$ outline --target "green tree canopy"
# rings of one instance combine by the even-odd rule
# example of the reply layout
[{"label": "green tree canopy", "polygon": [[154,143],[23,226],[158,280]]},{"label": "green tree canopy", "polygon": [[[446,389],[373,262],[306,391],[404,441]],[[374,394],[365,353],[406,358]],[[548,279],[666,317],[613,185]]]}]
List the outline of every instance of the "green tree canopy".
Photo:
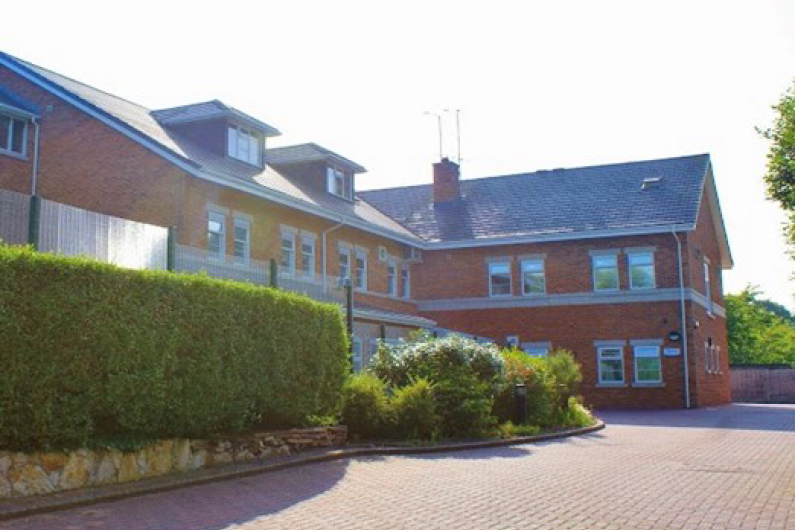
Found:
[{"label": "green tree canopy", "polygon": [[784,307],[764,299],[759,299],[760,292],[755,288],[748,286],[741,293],[726,295],[727,322],[729,341],[730,360],[732,364],[789,364],[795,367],[795,327],[790,320],[792,316]]},{"label": "green tree canopy", "polygon": [[773,108],[777,114],[772,127],[759,131],[765,138],[771,141],[770,149],[767,156],[767,172],[765,176],[765,180],[769,197],[777,202],[789,213],[790,221],[786,231],[789,242],[795,245],[795,82],[793,86],[789,88],[777,105]]}]

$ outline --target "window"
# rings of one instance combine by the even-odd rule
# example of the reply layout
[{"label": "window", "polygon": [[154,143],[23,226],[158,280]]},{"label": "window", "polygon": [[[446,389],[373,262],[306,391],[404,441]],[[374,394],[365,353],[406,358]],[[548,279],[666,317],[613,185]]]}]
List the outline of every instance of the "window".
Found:
[{"label": "window", "polygon": [[713,315],[713,307],[712,296],[711,291],[710,268],[709,262],[705,259],[703,264],[704,270],[704,274],[705,296],[707,300],[707,311],[709,315]]},{"label": "window", "polygon": [[286,274],[291,275],[295,273],[296,258],[295,249],[295,233],[290,231],[283,231],[281,238],[281,261],[280,265],[282,269]]},{"label": "window", "polygon": [[653,252],[649,251],[635,252],[628,253],[630,284],[630,289],[651,289],[655,287],[655,281],[654,258]]},{"label": "window", "polygon": [[407,267],[403,267],[401,270],[400,296],[405,299],[410,299],[410,269]]},{"label": "window", "polygon": [[705,371],[709,374],[716,374],[721,373],[720,368],[720,348],[714,344],[711,338],[704,342],[704,353]]},{"label": "window", "polygon": [[613,254],[611,255],[595,255],[592,257],[593,261],[593,272],[594,290],[599,291],[619,290],[619,275],[617,263],[617,255]]},{"label": "window", "polygon": [[354,184],[353,175],[333,167],[327,167],[327,188],[328,192],[335,195],[349,200],[353,200],[354,192]]},{"label": "window", "polygon": [[527,354],[531,356],[538,357],[542,357],[547,356],[550,350],[550,343],[546,342],[530,342],[522,344],[522,350]]},{"label": "window", "polygon": [[490,296],[511,296],[511,267],[510,262],[491,262],[488,264],[489,270],[489,290]]},{"label": "window", "polygon": [[363,344],[361,338],[354,336],[352,340],[352,358],[353,370],[357,372],[361,371],[363,367]]},{"label": "window", "polygon": [[225,254],[225,216],[220,213],[210,211],[208,214],[207,250],[209,255],[216,258],[223,259]]},{"label": "window", "polygon": [[260,144],[259,140],[252,132],[236,127],[228,127],[228,155],[239,160],[258,166],[261,164],[260,153]]},{"label": "window", "polygon": [[367,253],[361,250],[357,250],[355,253],[355,268],[354,287],[359,290],[366,291],[367,289]]},{"label": "window", "polygon": [[340,248],[339,253],[339,276],[341,280],[346,280],[344,279],[350,278],[350,254],[349,249],[345,248]]},{"label": "window", "polygon": [[611,385],[619,385],[624,383],[624,372],[623,347],[606,346],[598,347],[598,375],[600,384]]},{"label": "window", "polygon": [[635,383],[662,383],[662,374],[660,352],[659,346],[645,346],[639,345],[634,347],[635,369]]},{"label": "window", "polygon": [[5,115],[0,115],[0,152],[9,152],[24,156],[26,154],[27,134],[27,122],[24,120]]},{"label": "window", "polygon": [[396,296],[398,292],[397,287],[398,280],[397,277],[397,265],[394,260],[390,260],[387,265],[388,278],[388,285],[387,287],[389,295]]},{"label": "window", "polygon": [[248,264],[250,257],[250,222],[248,219],[236,217],[234,220],[234,228],[233,232],[234,238],[234,246],[233,250],[235,262],[239,263]]},{"label": "window", "polygon": [[522,280],[522,291],[524,295],[541,294],[546,292],[544,259],[533,259],[531,260],[524,260],[521,262]]},{"label": "window", "polygon": [[301,275],[312,279],[315,274],[315,237],[310,234],[302,234],[301,241]]}]

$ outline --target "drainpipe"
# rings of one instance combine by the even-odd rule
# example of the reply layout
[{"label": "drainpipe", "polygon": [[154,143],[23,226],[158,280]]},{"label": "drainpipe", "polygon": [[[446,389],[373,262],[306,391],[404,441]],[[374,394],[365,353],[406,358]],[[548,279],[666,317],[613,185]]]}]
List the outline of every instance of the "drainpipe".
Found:
[{"label": "drainpipe", "polygon": [[327,292],[327,234],[345,225],[344,223],[344,219],[340,219],[339,223],[327,229],[322,232],[322,257],[323,279],[323,289],[324,293]]},{"label": "drainpipe", "polygon": [[691,408],[688,348],[687,316],[686,313],[684,278],[681,241],[674,228],[672,228],[672,234],[676,241],[677,245],[678,270],[679,274],[680,300],[681,326],[683,361],[684,395],[684,402],[686,410]]},{"label": "drainpipe", "polygon": [[34,148],[32,170],[31,193],[32,196],[36,196],[38,189],[39,156],[39,123],[35,117],[31,119],[34,126]]}]

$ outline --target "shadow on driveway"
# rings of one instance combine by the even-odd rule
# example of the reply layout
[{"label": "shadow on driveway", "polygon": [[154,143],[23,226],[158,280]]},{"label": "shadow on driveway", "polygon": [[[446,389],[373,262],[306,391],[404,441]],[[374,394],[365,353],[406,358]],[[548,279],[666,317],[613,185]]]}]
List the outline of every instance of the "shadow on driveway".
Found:
[{"label": "shadow on driveway", "polygon": [[795,432],[795,405],[739,404],[688,410],[596,410],[596,415],[604,421],[608,427],[621,425],[659,427],[708,428],[791,432]]}]

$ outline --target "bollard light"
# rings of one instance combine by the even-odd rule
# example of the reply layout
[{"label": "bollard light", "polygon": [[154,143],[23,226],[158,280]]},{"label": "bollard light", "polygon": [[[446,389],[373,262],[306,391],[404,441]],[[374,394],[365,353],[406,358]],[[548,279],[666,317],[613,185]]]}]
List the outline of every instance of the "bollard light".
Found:
[{"label": "bollard light", "polygon": [[515,398],[515,416],[516,424],[519,425],[526,423],[527,419],[527,386],[522,382],[515,384],[514,390]]}]

